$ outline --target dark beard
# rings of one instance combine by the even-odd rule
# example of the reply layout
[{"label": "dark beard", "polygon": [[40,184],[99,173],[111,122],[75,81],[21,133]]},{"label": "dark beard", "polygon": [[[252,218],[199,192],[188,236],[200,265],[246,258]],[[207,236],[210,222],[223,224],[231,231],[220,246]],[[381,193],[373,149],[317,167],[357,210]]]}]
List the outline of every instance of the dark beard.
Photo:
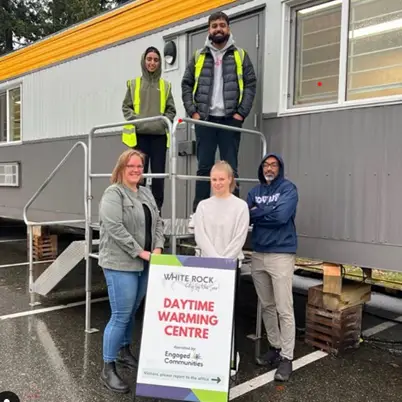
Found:
[{"label": "dark beard", "polygon": [[217,36],[219,35],[214,35],[210,34],[209,37],[212,43],[221,44],[225,42],[229,39],[230,35],[229,34],[225,35]]}]

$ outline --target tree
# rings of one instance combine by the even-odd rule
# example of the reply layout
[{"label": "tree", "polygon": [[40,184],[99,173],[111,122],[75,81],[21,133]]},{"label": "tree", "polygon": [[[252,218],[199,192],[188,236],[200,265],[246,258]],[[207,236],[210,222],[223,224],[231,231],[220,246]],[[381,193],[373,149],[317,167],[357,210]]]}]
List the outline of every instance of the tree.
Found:
[{"label": "tree", "polygon": [[51,0],[48,5],[48,23],[47,30],[48,34],[54,33],[92,17],[97,15],[104,11],[111,9],[114,5],[115,1],[101,0]]},{"label": "tree", "polygon": [[20,47],[34,42],[46,36],[67,28],[99,14],[112,8],[116,5],[116,1],[108,0],[0,0],[0,55],[10,52]]},{"label": "tree", "polygon": [[0,0],[0,54],[7,53],[19,47],[37,40],[43,37],[46,31],[45,26],[45,15],[43,7],[43,1],[39,0]]}]

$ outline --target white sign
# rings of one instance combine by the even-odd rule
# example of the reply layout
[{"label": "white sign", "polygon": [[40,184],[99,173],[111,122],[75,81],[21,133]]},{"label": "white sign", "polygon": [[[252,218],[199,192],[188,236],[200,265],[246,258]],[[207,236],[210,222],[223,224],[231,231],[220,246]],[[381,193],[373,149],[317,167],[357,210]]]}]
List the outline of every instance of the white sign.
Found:
[{"label": "white sign", "polygon": [[137,396],[187,401],[214,402],[228,402],[233,322],[237,261],[231,259],[165,255],[153,255],[151,260],[146,300],[136,390]]}]

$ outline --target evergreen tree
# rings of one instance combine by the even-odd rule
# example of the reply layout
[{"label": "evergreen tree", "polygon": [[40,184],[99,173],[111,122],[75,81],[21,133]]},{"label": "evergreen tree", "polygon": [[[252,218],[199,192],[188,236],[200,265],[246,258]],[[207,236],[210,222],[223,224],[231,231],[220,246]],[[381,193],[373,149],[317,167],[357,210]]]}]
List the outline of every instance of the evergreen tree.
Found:
[{"label": "evergreen tree", "polygon": [[0,0],[0,55],[10,52],[20,47],[34,42],[48,35],[52,34],[88,19],[113,8],[118,2],[110,0]]},{"label": "evergreen tree", "polygon": [[24,45],[35,41],[43,37],[46,33],[46,24],[45,20],[46,16],[43,6],[44,1],[36,0],[0,0],[0,54],[4,54]]}]

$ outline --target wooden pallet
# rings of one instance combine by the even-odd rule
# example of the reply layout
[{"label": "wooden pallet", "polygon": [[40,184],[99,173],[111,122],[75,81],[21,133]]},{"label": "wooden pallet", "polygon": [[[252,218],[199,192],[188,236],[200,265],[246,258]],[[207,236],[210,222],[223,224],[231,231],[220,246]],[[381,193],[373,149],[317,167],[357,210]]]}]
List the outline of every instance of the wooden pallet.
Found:
[{"label": "wooden pallet", "polygon": [[33,259],[36,261],[56,259],[57,257],[57,235],[33,235]]},{"label": "wooden pallet", "polygon": [[318,307],[308,304],[306,312],[306,325],[305,342],[310,345],[318,348],[332,354],[337,355],[350,348],[358,348],[360,343],[362,315],[363,305],[361,304],[335,311],[330,310]]}]

